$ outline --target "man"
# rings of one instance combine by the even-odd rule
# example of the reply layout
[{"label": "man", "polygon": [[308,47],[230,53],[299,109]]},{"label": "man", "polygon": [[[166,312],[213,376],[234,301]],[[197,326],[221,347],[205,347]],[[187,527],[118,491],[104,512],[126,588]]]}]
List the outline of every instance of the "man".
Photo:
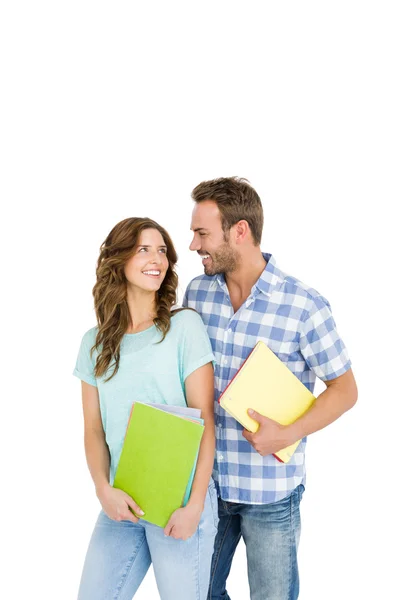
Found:
[{"label": "man", "polygon": [[[183,304],[199,311],[208,330],[216,360],[215,371],[216,453],[213,476],[216,482],[219,499],[219,527],[214,549],[208,599],[229,600],[226,583],[237,544],[242,536],[246,545],[251,600],[296,600],[299,593],[297,554],[300,530],[299,506],[305,483],[305,469],[304,460],[306,436],[327,426],[355,404],[357,397],[357,390],[346,349],[337,332],[328,301],[315,290],[282,272],[271,255],[262,253],[260,247],[263,223],[263,210],[259,196],[246,180],[235,178],[221,178],[199,184],[192,192],[194,207],[191,226],[194,235],[189,249],[198,253],[202,259],[205,274],[194,279],[187,288]],[[250,415],[261,424],[256,434],[250,433],[219,406],[218,399],[258,341],[262,339],[312,393],[316,377],[324,381],[327,388],[305,414],[290,426],[283,426],[254,412]],[[279,463],[272,454],[300,439],[302,440],[288,464]]]}]

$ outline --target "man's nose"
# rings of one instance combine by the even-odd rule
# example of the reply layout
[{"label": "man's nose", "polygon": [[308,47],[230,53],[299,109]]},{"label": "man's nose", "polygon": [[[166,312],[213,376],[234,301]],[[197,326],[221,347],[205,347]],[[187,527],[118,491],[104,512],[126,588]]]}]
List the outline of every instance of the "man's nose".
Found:
[{"label": "man's nose", "polygon": [[200,242],[196,236],[194,236],[189,248],[192,251],[196,251],[200,250],[201,246]]}]

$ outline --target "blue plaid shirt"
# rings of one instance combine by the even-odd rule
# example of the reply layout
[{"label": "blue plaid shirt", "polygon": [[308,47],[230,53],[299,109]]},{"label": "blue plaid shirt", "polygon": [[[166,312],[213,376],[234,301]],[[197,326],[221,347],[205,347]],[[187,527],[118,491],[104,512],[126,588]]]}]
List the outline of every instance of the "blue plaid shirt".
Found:
[{"label": "blue plaid shirt", "polygon": [[192,280],[186,291],[183,304],[196,310],[201,316],[207,328],[215,357],[215,395],[216,451],[213,474],[220,497],[225,500],[239,503],[262,504],[276,502],[290,494],[298,484],[305,482],[305,455],[306,437],[302,440],[290,461],[284,465],[271,455],[261,457],[242,436],[243,427],[219,405],[218,398],[235,375],[258,341],[262,340],[278,356],[309,390],[313,393],[316,377],[326,381],[344,374],[351,366],[345,346],[338,334],[328,301],[315,290],[281,271],[270,254],[262,254],[268,263],[244,304],[234,313],[224,276],[220,274],[213,276],[202,275]]}]

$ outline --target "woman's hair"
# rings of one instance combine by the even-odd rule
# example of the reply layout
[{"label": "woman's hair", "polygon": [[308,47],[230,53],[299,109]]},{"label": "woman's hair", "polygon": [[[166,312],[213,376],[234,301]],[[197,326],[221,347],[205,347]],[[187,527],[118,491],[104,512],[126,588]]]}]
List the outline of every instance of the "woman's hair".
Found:
[{"label": "woman's hair", "polygon": [[169,234],[156,222],[148,218],[127,218],[116,225],[111,231],[101,246],[96,271],[97,280],[93,290],[94,302],[98,326],[98,331],[92,353],[95,349],[99,351],[95,366],[95,376],[100,377],[106,373],[109,367],[113,366],[113,372],[105,381],[109,381],[117,372],[119,367],[121,341],[131,322],[127,299],[127,281],[124,270],[125,264],[133,255],[141,233],[147,229],[156,229],[161,235],[167,248],[166,254],[169,264],[165,277],[159,289],[156,293],[156,315],[154,323],[162,334],[162,342],[170,328],[171,308],[176,302],[176,294],[178,283],[178,277],[174,270],[178,257]]}]

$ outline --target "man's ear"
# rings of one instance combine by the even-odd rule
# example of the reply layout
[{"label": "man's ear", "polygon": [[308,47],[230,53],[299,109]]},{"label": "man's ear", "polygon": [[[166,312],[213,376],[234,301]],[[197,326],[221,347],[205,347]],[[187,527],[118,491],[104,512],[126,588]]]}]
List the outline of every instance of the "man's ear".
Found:
[{"label": "man's ear", "polygon": [[248,222],[245,220],[241,220],[239,221],[234,226],[235,230],[234,235],[235,242],[238,244],[242,244],[245,241],[247,241],[248,237],[251,233]]}]

